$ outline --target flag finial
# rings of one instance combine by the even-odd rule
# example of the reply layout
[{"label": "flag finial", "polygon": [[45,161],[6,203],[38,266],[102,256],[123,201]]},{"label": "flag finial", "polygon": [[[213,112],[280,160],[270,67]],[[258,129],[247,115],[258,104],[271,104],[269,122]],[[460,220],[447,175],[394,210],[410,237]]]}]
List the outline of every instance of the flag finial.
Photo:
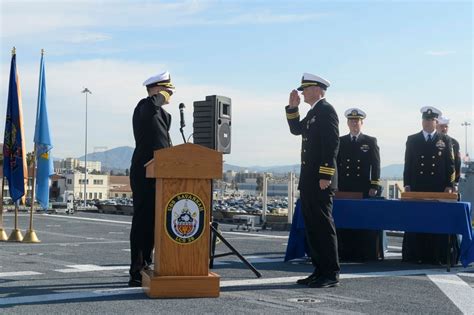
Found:
[{"label": "flag finial", "polygon": [[14,46],[12,49],[12,55],[16,55],[16,49]]}]

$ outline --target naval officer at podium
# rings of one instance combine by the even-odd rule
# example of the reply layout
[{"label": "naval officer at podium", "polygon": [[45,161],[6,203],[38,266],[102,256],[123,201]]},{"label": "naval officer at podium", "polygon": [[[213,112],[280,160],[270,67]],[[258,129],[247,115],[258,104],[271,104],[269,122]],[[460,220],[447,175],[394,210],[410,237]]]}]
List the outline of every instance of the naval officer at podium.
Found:
[{"label": "naval officer at podium", "polygon": [[[442,133],[436,131],[437,118],[442,115],[441,111],[431,106],[425,106],[420,109],[422,116],[422,131],[407,137],[406,145],[404,171],[404,181],[405,191],[422,192],[453,192],[455,176],[455,166],[451,139]],[[457,245],[449,244],[447,235],[428,233],[421,233],[405,232],[403,240],[402,255],[403,261],[410,262],[430,264],[446,264],[448,247],[450,247],[451,261],[456,265],[458,257],[458,250]],[[426,221],[431,220],[427,216]]]},{"label": "naval officer at podium", "polygon": [[[343,113],[347,119],[347,123],[349,130],[349,134],[340,137],[340,145],[337,159],[338,171],[338,190],[342,192],[359,192],[363,193],[363,198],[375,197],[380,194],[380,158],[379,149],[376,138],[361,132],[367,115],[364,111],[358,108],[350,108]],[[372,230],[342,229],[337,229],[339,258],[344,261],[366,261],[383,259],[383,238],[382,231]]]},{"label": "naval officer at podium", "polygon": [[130,172],[130,183],[133,195],[133,202],[134,210],[130,235],[131,261],[129,286],[142,286],[141,270],[147,269],[152,262],[152,254],[154,246],[155,178],[146,178],[145,164],[152,159],[155,150],[166,148],[172,146],[169,132],[171,121],[171,116],[162,106],[168,104],[174,89],[169,72],[165,71],[149,78],[143,84],[147,88],[148,97],[140,100],[134,111],[133,118],[133,130],[135,142],[135,148],[132,158]]}]

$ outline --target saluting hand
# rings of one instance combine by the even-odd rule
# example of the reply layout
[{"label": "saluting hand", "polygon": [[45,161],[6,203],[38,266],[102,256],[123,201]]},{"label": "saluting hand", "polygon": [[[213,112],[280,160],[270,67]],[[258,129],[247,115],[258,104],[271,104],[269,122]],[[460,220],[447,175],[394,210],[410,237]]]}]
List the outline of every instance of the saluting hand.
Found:
[{"label": "saluting hand", "polygon": [[296,90],[292,90],[289,97],[289,107],[291,108],[295,108],[299,106],[300,102],[300,98],[297,91]]}]

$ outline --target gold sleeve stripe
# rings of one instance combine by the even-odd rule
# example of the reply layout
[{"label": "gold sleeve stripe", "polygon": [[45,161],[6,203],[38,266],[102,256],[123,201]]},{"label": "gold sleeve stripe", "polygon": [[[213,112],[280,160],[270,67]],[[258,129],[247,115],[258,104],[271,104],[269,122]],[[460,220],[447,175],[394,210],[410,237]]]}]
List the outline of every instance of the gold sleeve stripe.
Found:
[{"label": "gold sleeve stripe", "polygon": [[335,168],[326,167],[320,166],[320,170],[334,171],[333,172],[335,171]]},{"label": "gold sleeve stripe", "polygon": [[320,171],[319,173],[322,174],[326,174],[332,176],[335,174],[331,172]]},{"label": "gold sleeve stripe", "polygon": [[287,113],[286,115],[288,120],[289,119],[294,119],[299,117],[299,112],[294,112],[296,113]]},{"label": "gold sleeve stripe", "polygon": [[450,177],[451,182],[454,182],[455,180],[455,172],[453,172]]},{"label": "gold sleeve stripe", "polygon": [[165,91],[160,91],[159,94],[162,94],[164,97],[166,102],[168,102],[170,97],[170,94]]},{"label": "gold sleeve stripe", "polygon": [[333,175],[335,174],[335,169],[333,168],[320,167],[319,172],[320,173],[324,174]]},{"label": "gold sleeve stripe", "polygon": [[376,180],[371,181],[371,184],[374,185],[379,185],[380,183],[380,181]]}]

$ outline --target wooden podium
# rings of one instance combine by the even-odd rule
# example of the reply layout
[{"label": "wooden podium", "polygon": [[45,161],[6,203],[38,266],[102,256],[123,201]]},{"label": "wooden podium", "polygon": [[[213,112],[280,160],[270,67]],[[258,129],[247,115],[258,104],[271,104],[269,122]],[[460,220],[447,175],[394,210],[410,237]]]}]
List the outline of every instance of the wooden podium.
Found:
[{"label": "wooden podium", "polygon": [[142,271],[142,286],[149,297],[156,298],[201,297],[218,297],[220,293],[220,276],[209,271],[210,239],[210,234],[212,179],[222,178],[222,153],[194,144],[187,143],[173,147],[155,151],[154,158],[146,164],[146,176],[150,178],[156,178],[155,223],[155,239],[154,270]]},{"label": "wooden podium", "polygon": [[401,195],[401,200],[433,200],[444,201],[457,202],[458,198],[458,194],[456,193],[438,192],[402,192]]}]

